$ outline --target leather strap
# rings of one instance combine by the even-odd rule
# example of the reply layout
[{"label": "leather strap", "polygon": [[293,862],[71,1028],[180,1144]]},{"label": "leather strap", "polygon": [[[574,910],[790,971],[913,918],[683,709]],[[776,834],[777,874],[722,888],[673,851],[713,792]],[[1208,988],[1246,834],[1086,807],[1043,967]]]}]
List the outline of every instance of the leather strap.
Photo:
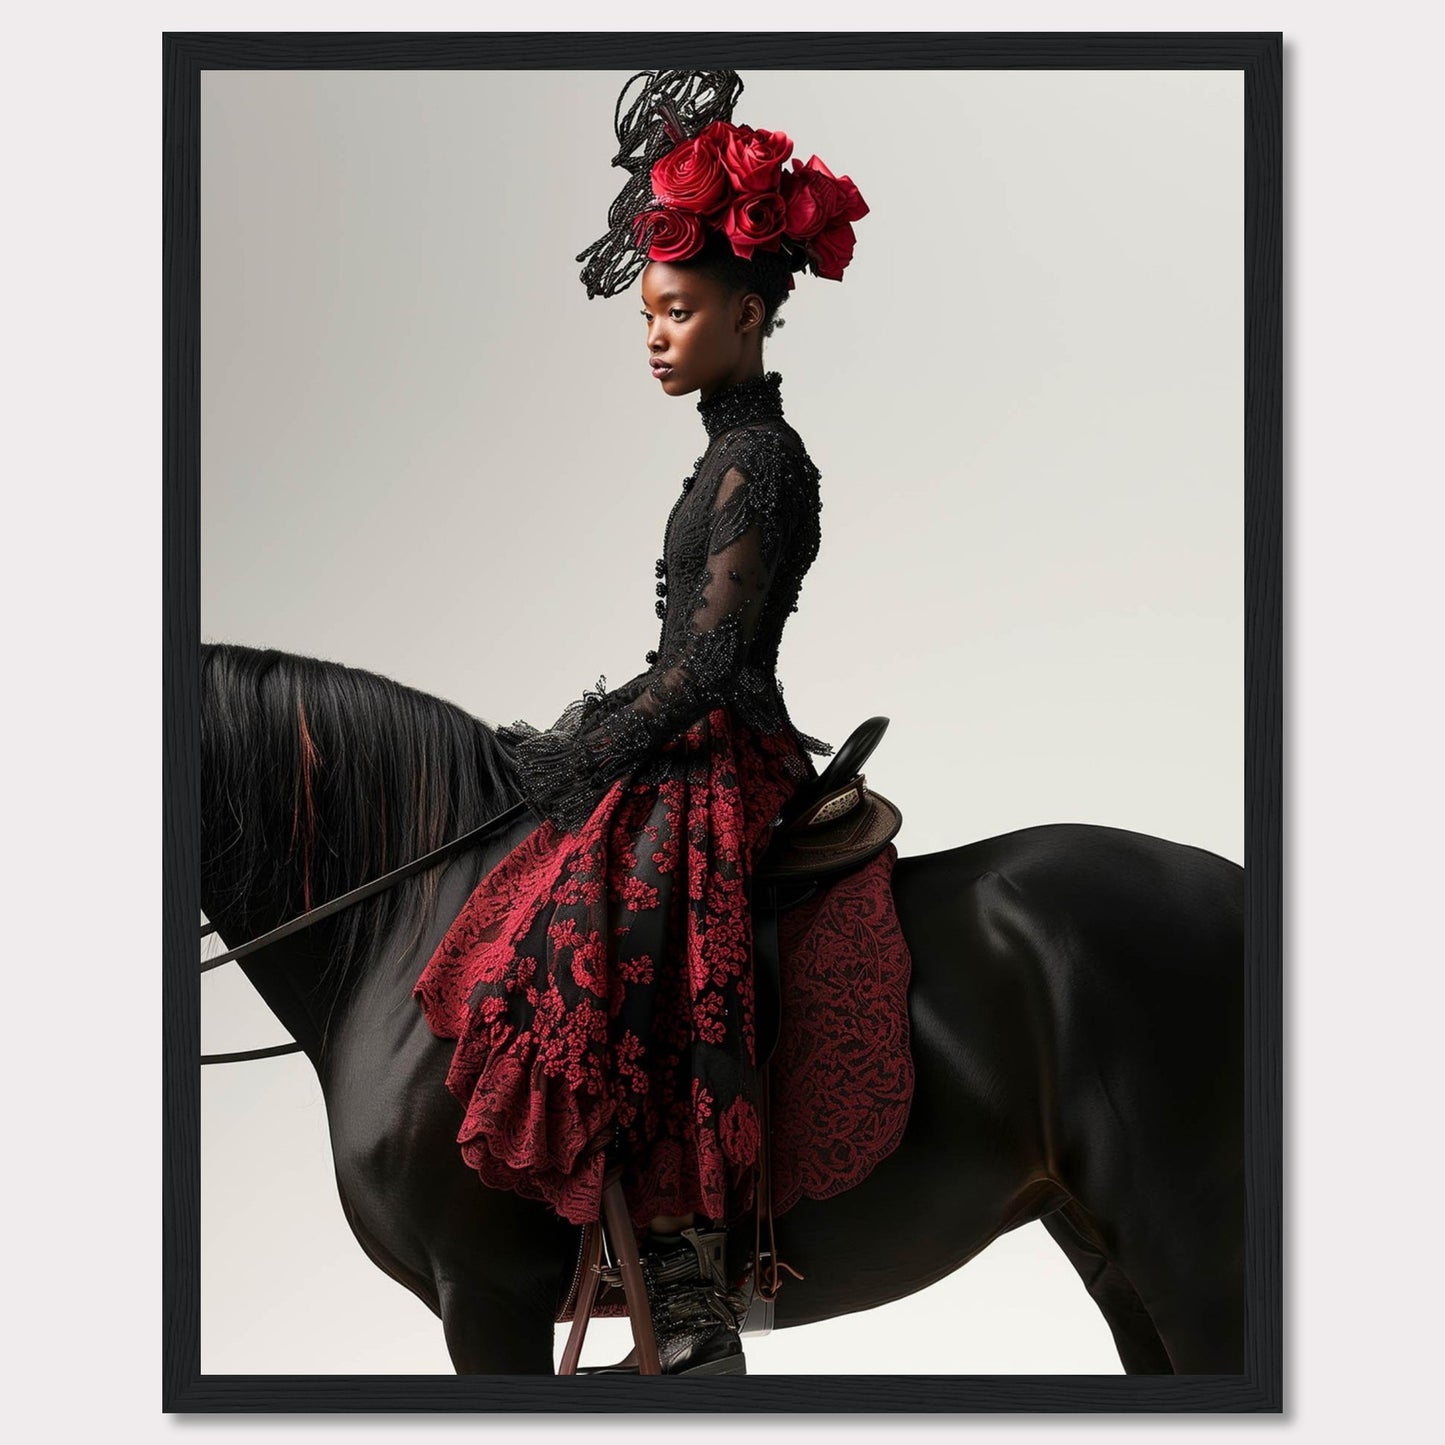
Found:
[{"label": "leather strap", "polygon": [[[805,1276],[794,1267],[780,1260],[777,1252],[773,1206],[771,1161],[772,1137],[770,1094],[770,1068],[765,1066],[759,1076],[760,1151],[759,1156],[759,1175],[756,1192],[753,1261],[753,1291],[770,1311],[783,1283],[779,1271],[784,1269],[801,1281]],[[764,1221],[768,1238],[768,1266],[765,1275],[761,1262]]]},{"label": "leather strap", "polygon": [[[383,891],[408,876],[428,869],[528,811],[529,805],[523,800],[506,809],[485,823],[437,848],[300,915],[237,947],[203,962],[200,971],[204,973],[233,960],[238,959],[302,930],[376,893]],[[202,938],[215,929],[209,923],[201,928]]]},{"label": "leather strap", "polygon": [[777,895],[775,887],[765,880],[755,880],[760,905],[753,910],[754,999],[755,1058],[759,1069],[765,1067],[775,1047],[780,1033],[781,1015],[781,966],[779,952]]},{"label": "leather strap", "polygon": [[576,1375],[581,1353],[597,1292],[601,1259],[601,1226],[599,1221],[590,1221],[584,1224],[578,1264],[577,1291],[571,1303],[573,1310],[571,1327],[558,1373],[562,1375]]}]

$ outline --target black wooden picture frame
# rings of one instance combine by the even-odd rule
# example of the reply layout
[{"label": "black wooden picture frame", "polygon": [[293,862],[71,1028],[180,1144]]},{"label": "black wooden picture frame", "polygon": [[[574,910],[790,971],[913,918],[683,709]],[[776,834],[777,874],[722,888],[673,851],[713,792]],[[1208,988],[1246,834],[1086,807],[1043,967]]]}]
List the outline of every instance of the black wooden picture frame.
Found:
[{"label": "black wooden picture frame", "polygon": [[[163,36],[163,1409],[169,1412],[1278,1412],[1282,1409],[1282,35],[1278,32],[165,33]],[[1244,72],[1244,772],[1246,853],[1246,1369],[1241,1375],[1148,1376],[1026,1375],[779,1376],[639,1383],[634,1378],[532,1378],[519,1376],[209,1376],[200,1372],[200,976],[197,925],[200,616],[200,88],[205,69],[615,69],[727,65],[747,69],[1234,69]]]}]

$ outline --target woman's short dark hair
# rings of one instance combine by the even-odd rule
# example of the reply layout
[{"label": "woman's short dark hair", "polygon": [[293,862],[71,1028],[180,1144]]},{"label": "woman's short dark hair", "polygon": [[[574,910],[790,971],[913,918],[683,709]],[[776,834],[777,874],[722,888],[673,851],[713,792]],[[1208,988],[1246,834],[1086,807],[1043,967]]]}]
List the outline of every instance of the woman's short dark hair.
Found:
[{"label": "woman's short dark hair", "polygon": [[757,250],[751,259],[738,256],[726,236],[719,230],[707,228],[702,250],[685,260],[669,263],[681,269],[693,269],[711,276],[723,285],[730,294],[755,293],[762,298],[765,307],[762,336],[770,337],[775,327],[785,324],[775,313],[789,295],[789,280],[795,264],[784,249],[773,252]]}]

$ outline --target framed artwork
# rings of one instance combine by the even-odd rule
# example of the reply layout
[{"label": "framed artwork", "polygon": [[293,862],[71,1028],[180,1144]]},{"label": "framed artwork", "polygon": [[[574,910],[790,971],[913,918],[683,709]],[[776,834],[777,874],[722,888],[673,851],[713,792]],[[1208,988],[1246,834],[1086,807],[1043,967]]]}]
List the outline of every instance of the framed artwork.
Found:
[{"label": "framed artwork", "polygon": [[[1279,1411],[1281,1407],[1281,35],[1264,33],[167,33],[164,37],[165,570],[164,1397],[166,1411]],[[735,1313],[709,1369],[597,1370],[635,1345],[624,1307],[627,1249],[685,1237],[705,1272],[713,1223]],[[576,1135],[605,1121],[615,1148],[653,1132],[677,1146],[645,1200],[703,1203],[751,1180],[749,1209],[639,1236],[586,1228]],[[602,1289],[577,1372],[565,1357],[582,1279]],[[640,949],[649,918],[688,944],[685,964]],[[589,1202],[626,1150],[585,1174]],[[675,1039],[664,1074],[645,1029]],[[724,1038],[750,1066],[725,1073]]]}]

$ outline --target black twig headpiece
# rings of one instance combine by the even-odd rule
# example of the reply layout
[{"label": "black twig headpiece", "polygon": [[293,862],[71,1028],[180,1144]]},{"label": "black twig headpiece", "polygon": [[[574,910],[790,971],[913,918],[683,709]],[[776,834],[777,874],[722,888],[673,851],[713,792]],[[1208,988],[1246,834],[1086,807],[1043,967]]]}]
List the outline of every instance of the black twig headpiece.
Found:
[{"label": "black twig headpiece", "polygon": [[[611,163],[629,171],[629,177],[608,211],[610,230],[574,258],[585,263],[580,275],[590,299],[598,295],[610,297],[626,289],[644,268],[648,255],[639,247],[633,227],[634,218],[655,204],[650,174],[654,163],[681,141],[693,137],[716,120],[730,121],[744,84],[735,70],[661,70],[638,72],[626,82],[618,99],[614,123],[619,149]],[[645,83],[629,105],[627,95],[639,79]]]}]

